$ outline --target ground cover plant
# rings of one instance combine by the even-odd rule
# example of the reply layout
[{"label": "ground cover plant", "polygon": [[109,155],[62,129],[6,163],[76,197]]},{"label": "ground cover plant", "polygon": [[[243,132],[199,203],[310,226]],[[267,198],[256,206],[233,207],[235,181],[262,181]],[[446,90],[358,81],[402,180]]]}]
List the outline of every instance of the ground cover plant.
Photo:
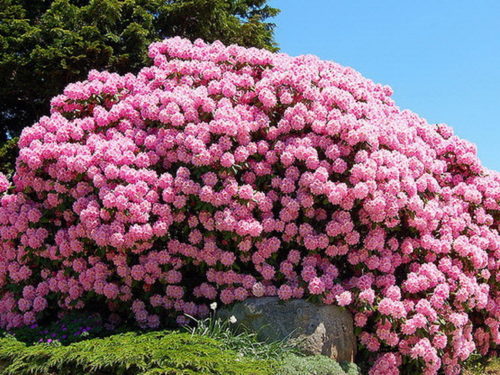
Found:
[{"label": "ground cover plant", "polygon": [[358,375],[359,373],[357,367],[352,363],[346,363],[340,364],[334,360],[325,356],[318,355],[316,356],[301,357],[299,356],[290,356],[284,359],[282,366],[277,371],[274,375],[354,375]]},{"label": "ground cover plant", "polygon": [[188,375],[192,374],[219,375],[273,375],[276,364],[272,361],[238,357],[236,353],[223,348],[220,343],[210,338],[183,333],[167,331],[156,331],[158,332],[143,333],[130,332],[101,338],[93,338],[67,345],[57,345],[50,343],[27,345],[11,336],[0,338],[0,375],[46,375],[50,374],[65,375],[114,375],[118,374],[135,375]]},{"label": "ground cover plant", "polygon": [[32,324],[60,311],[80,310],[101,312],[110,325],[133,319],[142,327],[155,328],[176,321],[184,325],[192,317],[205,317],[213,300],[226,304],[252,297],[307,298],[322,303],[344,306],[353,312],[365,363],[373,363],[369,375],[460,373],[462,363],[475,351],[487,356],[499,344],[500,175],[481,166],[473,145],[459,138],[445,124],[431,125],[410,111],[401,111],[390,98],[391,88],[375,84],[351,69],[310,56],[291,57],[262,50],[175,38],[152,44],[149,53],[155,64],[132,76],[92,71],[86,81],[72,84],[52,100],[52,114],[21,133],[15,177],[0,179],[0,251],[0,326],[9,329]]},{"label": "ground cover plant", "polygon": [[[230,321],[224,321],[211,317],[197,321],[195,326],[186,328],[192,337],[188,339],[178,331],[141,332],[131,327],[120,327],[119,332],[99,328],[95,317],[90,318],[84,314],[69,314],[62,319],[44,327],[23,327],[9,332],[0,332],[0,374],[31,374],[68,373],[73,375],[81,373],[92,375],[115,374],[119,373],[126,374],[165,374],[189,373],[189,368],[199,368],[203,366],[220,371],[221,362],[226,361],[222,368],[226,371],[240,371],[243,366],[231,362],[242,362],[258,365],[258,371],[275,375],[357,375],[363,373],[354,363],[338,363],[334,360],[323,356],[302,356],[295,347],[283,342],[262,343],[257,340],[255,334],[247,331],[236,331]],[[498,359],[487,360],[474,354],[467,362],[463,375],[498,375],[500,363]],[[157,352],[166,344],[171,345],[172,341],[174,350],[164,362],[173,362],[172,367],[167,370],[156,362],[152,353]],[[199,360],[196,351],[201,347],[203,353],[214,353],[213,348],[217,347],[216,354],[224,352],[222,358],[217,355]],[[69,340],[64,337],[67,333],[66,327],[79,327],[75,336]],[[86,334],[78,332],[84,327],[89,325],[95,328]],[[91,343],[83,343],[66,348],[60,346],[79,342],[90,339]],[[130,349],[135,353],[131,359],[125,358]],[[116,345],[122,348],[117,359],[116,352]],[[52,339],[46,339],[47,331]],[[175,354],[175,350],[185,353]]]},{"label": "ground cover plant", "polygon": [[145,331],[123,326],[109,331],[103,327],[95,316],[88,317],[85,313],[71,313],[51,324],[43,326],[31,326],[0,333],[0,375],[13,374],[17,375],[28,374],[88,374],[93,375],[114,374],[173,374],[296,375],[358,375],[358,367],[352,363],[338,363],[334,360],[324,356],[305,357],[291,344],[284,342],[261,342],[256,339],[256,334],[242,329],[236,330],[231,319],[227,320],[216,319],[213,313],[207,318],[196,321],[195,325],[175,331]]}]

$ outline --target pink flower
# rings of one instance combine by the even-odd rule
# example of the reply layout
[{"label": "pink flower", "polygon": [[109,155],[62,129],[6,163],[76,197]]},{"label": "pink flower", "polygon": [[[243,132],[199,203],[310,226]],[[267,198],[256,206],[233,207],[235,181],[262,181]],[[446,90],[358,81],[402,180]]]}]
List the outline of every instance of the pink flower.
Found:
[{"label": "pink flower", "polygon": [[354,318],[355,325],[358,327],[362,327],[366,325],[367,321],[367,317],[366,315],[361,313],[357,313]]},{"label": "pink flower", "polygon": [[399,355],[392,353],[386,353],[379,355],[373,366],[369,371],[369,375],[400,375],[399,367],[401,364],[401,359]]},{"label": "pink flower", "polygon": [[48,304],[45,298],[41,297],[36,297],[33,302],[33,310],[36,312],[40,312],[46,309],[48,305]]},{"label": "pink flower", "polygon": [[278,289],[278,297],[283,300],[287,300],[293,297],[293,291],[291,287],[285,284]]},{"label": "pink flower", "polygon": [[1,172],[0,174],[0,193],[7,191],[7,190],[10,185],[10,183],[6,177]]},{"label": "pink flower", "polygon": [[320,279],[321,278],[315,277],[309,282],[309,284],[308,288],[311,294],[321,294],[325,291],[325,287],[324,282]]},{"label": "pink flower", "polygon": [[337,303],[341,306],[346,306],[352,303],[352,296],[351,292],[347,291],[345,291],[340,294],[336,296]]},{"label": "pink flower", "polygon": [[225,153],[224,155],[223,153],[221,160],[221,164],[222,166],[227,168],[231,167],[234,163],[235,162],[234,157],[233,155],[229,153]]},{"label": "pink flower", "polygon": [[258,282],[254,284],[252,288],[252,292],[255,297],[262,297],[265,293],[265,289],[263,285],[259,282]]},{"label": "pink flower", "polygon": [[359,299],[368,303],[369,304],[373,304],[375,299],[375,292],[370,288],[371,289],[366,289],[362,291],[359,295]]},{"label": "pink flower", "polygon": [[119,290],[118,286],[112,283],[109,283],[108,285],[107,283],[103,289],[103,293],[106,297],[110,299],[114,299],[117,298],[119,291]]},{"label": "pink flower", "polygon": [[447,343],[447,338],[445,335],[441,334],[434,337],[432,342],[434,346],[438,349],[443,349],[446,347]]}]

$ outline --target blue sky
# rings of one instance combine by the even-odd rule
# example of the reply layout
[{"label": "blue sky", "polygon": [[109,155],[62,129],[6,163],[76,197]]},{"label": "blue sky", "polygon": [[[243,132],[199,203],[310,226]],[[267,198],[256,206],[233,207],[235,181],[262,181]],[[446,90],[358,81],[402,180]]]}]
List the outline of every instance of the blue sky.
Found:
[{"label": "blue sky", "polygon": [[485,166],[500,172],[500,0],[417,0],[270,0],[271,5],[281,9],[281,14],[274,20],[277,25],[276,37],[282,51],[291,55],[311,54],[352,67],[376,82],[390,85],[394,91],[393,97],[399,107],[412,110],[431,123],[446,123],[454,128],[456,134],[476,144],[479,156]]}]

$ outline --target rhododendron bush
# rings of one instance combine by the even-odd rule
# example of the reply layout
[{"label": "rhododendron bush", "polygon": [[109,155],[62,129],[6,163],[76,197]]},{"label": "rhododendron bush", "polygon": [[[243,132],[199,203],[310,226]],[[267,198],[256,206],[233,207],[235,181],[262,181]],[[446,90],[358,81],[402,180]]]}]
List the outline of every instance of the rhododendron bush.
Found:
[{"label": "rhododendron bush", "polygon": [[391,90],[367,80],[354,70],[310,56],[292,57],[260,50],[175,38],[151,45],[149,53],[155,64],[134,76],[92,71],[87,81],[69,85],[52,103],[52,114],[24,131],[19,141],[20,153],[12,183],[0,177],[1,197],[0,220],[0,325],[9,328],[30,324],[58,311],[106,308],[112,321],[132,317],[143,327],[156,327],[172,317],[185,324],[186,315],[204,316],[213,300],[228,304],[254,296],[278,296],[282,299],[303,298],[344,306],[353,312],[361,346],[373,355],[371,374],[398,374],[404,364],[430,375],[442,368],[448,374],[459,374],[461,364],[474,350],[486,355],[499,343],[500,175],[481,167],[474,145],[458,138],[447,125],[431,125],[410,111],[401,111],[390,98]]}]

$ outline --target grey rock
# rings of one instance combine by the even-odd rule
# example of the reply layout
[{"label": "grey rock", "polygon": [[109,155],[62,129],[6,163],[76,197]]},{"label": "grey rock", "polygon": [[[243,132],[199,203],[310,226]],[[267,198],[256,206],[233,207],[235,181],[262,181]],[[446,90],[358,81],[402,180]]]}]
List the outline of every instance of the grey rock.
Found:
[{"label": "grey rock", "polygon": [[308,355],[322,354],[339,361],[353,361],[356,348],[356,339],[354,333],[352,316],[345,308],[329,305],[318,305],[302,300],[294,300],[282,301],[275,297],[265,297],[261,298],[251,298],[244,301],[235,303],[232,307],[220,309],[218,316],[225,320],[232,316],[238,320],[235,324],[256,333],[259,339],[265,341],[275,341],[290,340],[296,343],[302,352]]}]

